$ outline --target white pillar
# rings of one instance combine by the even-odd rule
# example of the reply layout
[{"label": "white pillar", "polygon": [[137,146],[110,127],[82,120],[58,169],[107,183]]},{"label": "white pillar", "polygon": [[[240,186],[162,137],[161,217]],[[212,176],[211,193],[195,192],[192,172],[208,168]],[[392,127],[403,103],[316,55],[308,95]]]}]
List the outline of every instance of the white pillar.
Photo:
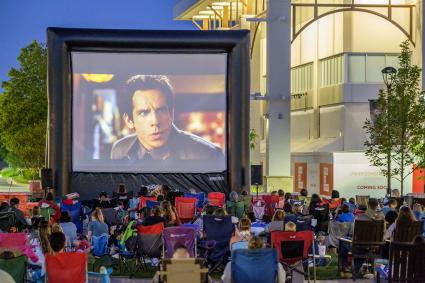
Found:
[{"label": "white pillar", "polygon": [[266,156],[266,174],[269,176],[290,176],[290,141],[291,137],[290,122],[290,53],[291,44],[290,42],[291,26],[291,6],[289,0],[268,0],[267,14],[267,94],[270,99],[268,105],[268,140]]}]

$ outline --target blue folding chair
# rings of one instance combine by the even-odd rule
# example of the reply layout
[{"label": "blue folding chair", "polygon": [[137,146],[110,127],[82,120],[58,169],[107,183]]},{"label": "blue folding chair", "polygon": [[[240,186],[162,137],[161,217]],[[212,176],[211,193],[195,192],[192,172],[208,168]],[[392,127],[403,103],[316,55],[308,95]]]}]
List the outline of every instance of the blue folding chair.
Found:
[{"label": "blue folding chair", "polygon": [[105,233],[98,236],[92,236],[91,240],[92,252],[93,256],[98,257],[104,256],[104,255],[108,254],[108,241],[109,237],[108,234]]},{"label": "blue folding chair", "polygon": [[189,193],[184,193],[184,197],[189,198],[195,198],[197,199],[197,203],[196,204],[197,208],[202,208],[204,206],[206,197],[204,192],[200,192],[195,194]]},{"label": "blue folding chair", "polygon": [[113,271],[113,268],[107,268],[106,271],[106,273],[94,272],[87,272],[88,278],[88,283],[111,283],[111,281],[110,277]]},{"label": "blue folding chair", "polygon": [[160,206],[160,202],[148,200],[146,202],[146,207],[149,209],[151,209],[155,207],[156,206]]},{"label": "blue folding chair", "polygon": [[311,226],[312,217],[308,216],[304,216],[306,217],[297,217],[295,224],[296,224],[296,231],[307,231],[312,230],[312,224]]},{"label": "blue folding chair", "polygon": [[248,249],[248,241],[238,241],[240,242],[236,242],[231,245],[231,249],[233,253],[234,250],[244,249]]},{"label": "blue folding chair", "polygon": [[204,215],[203,218],[203,222],[204,232],[206,236],[206,240],[211,241],[215,241],[214,248],[209,250],[209,252],[207,255],[207,260],[210,266],[210,273],[222,264],[227,261],[230,254],[229,247],[229,243],[234,231],[234,226],[231,220],[231,216],[217,217],[219,216]]},{"label": "blue folding chair", "polygon": [[232,256],[231,268],[232,274],[232,282],[237,283],[255,283],[259,282],[266,283],[275,283],[278,272],[278,257],[275,249],[258,249],[250,250],[240,249],[233,251]]}]

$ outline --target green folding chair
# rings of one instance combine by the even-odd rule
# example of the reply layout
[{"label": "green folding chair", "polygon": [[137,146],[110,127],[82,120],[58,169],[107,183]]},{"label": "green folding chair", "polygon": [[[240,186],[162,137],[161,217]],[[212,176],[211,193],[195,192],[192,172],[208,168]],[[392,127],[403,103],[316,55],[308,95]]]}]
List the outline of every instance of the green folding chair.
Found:
[{"label": "green folding chair", "polygon": [[0,269],[3,270],[11,275],[15,281],[16,282],[26,282],[27,259],[27,257],[23,255],[17,257],[9,259],[0,259]]},{"label": "green folding chair", "polygon": [[231,215],[236,217],[239,219],[240,219],[244,216],[245,212],[245,203],[242,201],[235,202],[231,201],[226,201],[226,206],[227,212]]}]

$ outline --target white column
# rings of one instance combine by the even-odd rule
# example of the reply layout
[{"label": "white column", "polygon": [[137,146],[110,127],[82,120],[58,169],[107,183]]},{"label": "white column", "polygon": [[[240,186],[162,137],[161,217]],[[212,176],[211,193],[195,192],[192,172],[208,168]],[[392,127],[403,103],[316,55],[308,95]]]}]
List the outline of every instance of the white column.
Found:
[{"label": "white column", "polygon": [[270,98],[268,108],[268,140],[266,156],[266,174],[269,176],[290,176],[290,140],[291,136],[290,121],[290,51],[291,45],[290,41],[291,25],[291,15],[290,11],[291,7],[289,0],[268,0],[267,15],[267,94]]}]

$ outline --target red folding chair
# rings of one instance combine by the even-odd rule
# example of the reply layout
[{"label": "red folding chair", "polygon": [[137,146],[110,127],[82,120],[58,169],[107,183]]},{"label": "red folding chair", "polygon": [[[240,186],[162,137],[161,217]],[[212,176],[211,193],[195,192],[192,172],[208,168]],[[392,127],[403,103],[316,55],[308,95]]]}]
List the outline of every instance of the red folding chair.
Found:
[{"label": "red folding chair", "polygon": [[224,205],[225,199],[225,195],[224,193],[216,192],[212,192],[208,193],[208,203],[213,206],[223,207]]},{"label": "red folding chair", "polygon": [[279,196],[264,195],[262,197],[266,204],[265,209],[265,215],[266,215],[270,218],[272,218],[276,208],[277,208],[279,201]]},{"label": "red folding chair", "polygon": [[137,245],[137,251],[136,253],[140,260],[141,267],[147,271],[146,258],[160,258],[162,254],[162,248],[163,244],[162,239],[162,235],[164,228],[164,223],[163,222],[147,226],[137,225],[137,230],[138,234],[137,239],[138,244]]},{"label": "red folding chair", "polygon": [[150,214],[150,210],[151,209],[147,208],[147,201],[152,201],[156,202],[157,200],[157,198],[155,197],[145,197],[141,196],[139,199],[139,208],[138,206],[139,211],[140,211],[144,212],[140,214],[140,218],[143,219]]},{"label": "red folding chair", "polygon": [[175,200],[175,206],[177,213],[177,215],[182,223],[189,222],[195,217],[197,199],[196,198],[176,197]]},{"label": "red folding chair", "polygon": [[[288,232],[276,231],[272,231],[271,236],[272,246],[278,251],[279,260],[290,272],[294,271],[304,275],[308,275],[308,279],[310,280],[310,274],[308,266],[307,269],[307,274],[302,270],[297,269],[298,264],[297,263],[301,262],[303,263],[310,258],[309,251],[312,246],[313,248],[314,236],[313,231]],[[315,266],[313,263],[314,275],[315,280]],[[313,258],[314,260],[314,247],[313,250]]]},{"label": "red folding chair", "polygon": [[139,198],[139,209],[141,209],[145,207],[146,207],[146,203],[148,200],[153,201],[157,201],[157,198],[155,197],[143,197],[143,196]]},{"label": "red folding chair", "polygon": [[0,248],[4,248],[11,249],[19,251],[22,251],[26,246],[27,239],[28,237],[26,233],[0,233]]},{"label": "red folding chair", "polygon": [[46,269],[47,283],[54,283],[58,282],[63,283],[85,283],[87,276],[87,269],[88,259],[86,253],[60,253],[56,255],[51,255],[47,254],[45,259],[46,263]]}]

